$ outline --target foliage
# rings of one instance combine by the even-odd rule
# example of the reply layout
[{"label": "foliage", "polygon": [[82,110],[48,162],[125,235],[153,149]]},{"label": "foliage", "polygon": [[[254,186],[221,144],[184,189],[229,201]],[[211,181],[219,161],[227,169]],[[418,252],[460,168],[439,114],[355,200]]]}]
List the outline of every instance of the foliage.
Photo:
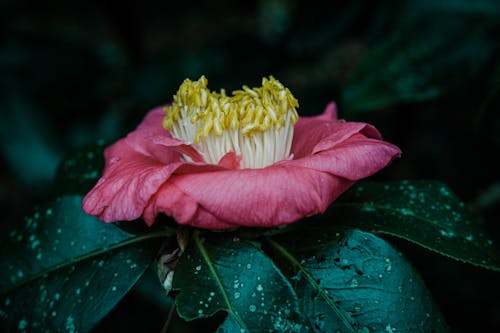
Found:
[{"label": "foliage", "polygon": [[2,261],[0,293],[1,297],[0,315],[2,320],[0,325],[3,331],[23,331],[27,332],[40,331],[88,331],[120,301],[144,272],[155,257],[159,243],[150,240],[160,237],[165,237],[169,232],[152,232],[141,235],[132,235],[113,225],[104,224],[99,220],[84,213],[81,208],[81,196],[62,196],[36,210],[32,217],[27,217],[23,226],[10,232],[7,239],[2,242],[2,251],[9,254]]}]

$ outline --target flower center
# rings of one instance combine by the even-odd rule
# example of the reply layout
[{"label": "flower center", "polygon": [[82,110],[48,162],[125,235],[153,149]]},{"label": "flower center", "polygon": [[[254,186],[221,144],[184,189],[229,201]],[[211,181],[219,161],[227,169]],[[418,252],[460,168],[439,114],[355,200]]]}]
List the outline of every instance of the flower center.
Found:
[{"label": "flower center", "polygon": [[298,103],[289,90],[273,77],[263,78],[261,87],[251,88],[244,86],[242,90],[235,90],[229,97],[223,89],[219,93],[210,91],[207,87],[207,79],[203,76],[197,81],[185,80],[181,85],[177,93],[173,98],[173,103],[165,108],[166,115],[163,120],[163,125],[175,137],[189,143],[194,143],[207,162],[217,164],[225,154],[232,151],[241,157],[240,167],[245,168],[262,168],[281,160],[290,158],[290,151],[293,135],[293,126],[299,118],[296,109]]}]

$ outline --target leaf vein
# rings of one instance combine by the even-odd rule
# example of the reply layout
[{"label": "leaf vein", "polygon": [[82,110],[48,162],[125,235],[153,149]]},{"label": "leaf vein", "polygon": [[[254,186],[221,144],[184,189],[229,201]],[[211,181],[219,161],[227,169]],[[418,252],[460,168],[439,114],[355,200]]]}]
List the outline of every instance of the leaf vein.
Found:
[{"label": "leaf vein", "polygon": [[234,309],[225,290],[224,286],[220,277],[216,269],[199,237],[199,233],[200,232],[196,231],[193,236],[193,237],[198,248],[207,265],[215,280],[225,302],[227,306],[228,313],[231,314],[241,328],[248,332],[248,329],[243,321]]},{"label": "leaf vein", "polygon": [[267,242],[272,245],[275,249],[301,271],[302,271],[306,278],[313,287],[319,291],[321,296],[334,311],[342,321],[345,326],[352,332],[357,332],[355,328],[351,324],[346,317],[338,307],[333,301],[333,300],[326,290],[320,285],[316,281],[310,272],[293,257],[288,250],[278,243],[270,238],[266,238]]}]

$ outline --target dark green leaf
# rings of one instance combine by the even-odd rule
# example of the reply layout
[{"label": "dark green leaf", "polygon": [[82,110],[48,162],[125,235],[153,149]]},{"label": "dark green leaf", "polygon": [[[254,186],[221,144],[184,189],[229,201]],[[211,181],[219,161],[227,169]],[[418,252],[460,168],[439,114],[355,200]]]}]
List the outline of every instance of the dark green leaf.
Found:
[{"label": "dark green leaf", "polygon": [[59,162],[61,154],[53,136],[53,132],[48,119],[44,113],[25,99],[16,96],[8,98],[0,102],[0,107],[2,110],[2,117],[0,123],[0,150],[7,165],[17,180],[32,191],[41,191],[49,185]]},{"label": "dark green leaf", "polygon": [[81,208],[81,196],[67,196],[58,198],[53,202],[35,210],[34,214],[30,217],[25,218],[24,225],[10,232],[9,238],[5,244],[6,252],[12,254],[3,259],[4,268],[0,274],[0,291],[5,291],[45,274],[49,270],[68,263],[79,257],[129,239],[131,235],[112,225],[106,224],[91,216],[84,213]]},{"label": "dark green leaf", "polygon": [[55,191],[57,195],[68,194],[86,194],[96,183],[101,175],[104,164],[103,152],[105,147],[103,143],[97,143],[99,144],[84,146],[67,154],[59,167],[54,186]]},{"label": "dark green leaf", "polygon": [[487,87],[483,90],[484,98],[479,109],[475,114],[475,130],[476,134],[480,135],[482,140],[484,140],[489,143],[489,147],[496,150],[500,145],[500,136],[497,134],[500,133],[500,116],[498,110],[500,107],[500,56],[498,56],[494,67],[491,71],[491,75]]},{"label": "dark green leaf", "polygon": [[142,274],[154,256],[155,252],[145,248],[140,244],[135,244],[124,249],[97,256],[90,260],[82,261],[63,268],[7,294],[0,299],[1,303],[0,314],[2,321],[1,328],[8,332],[14,331],[29,332],[45,331],[50,332],[87,332],[121,300]]},{"label": "dark green leaf", "polygon": [[309,324],[299,312],[297,295],[288,281],[265,254],[253,244],[235,238],[231,240],[218,234],[201,236],[195,232],[193,239],[178,263],[174,277],[173,286],[174,290],[180,291],[176,298],[176,304],[179,315],[186,320],[208,317],[220,311],[228,312],[227,318],[219,328],[218,332],[283,332],[306,332],[311,331]]},{"label": "dark green leaf", "polygon": [[[474,76],[490,58],[494,50],[494,38],[488,34],[493,21],[492,17],[466,17],[447,15],[443,17],[434,15],[411,21],[403,26],[368,52],[353,71],[342,93],[343,108],[352,112],[370,111],[402,103],[420,102],[435,98],[464,81]],[[463,28],[467,21],[469,29]]]},{"label": "dark green leaf", "polygon": [[391,183],[368,183],[360,184],[343,195],[341,201],[335,203],[328,212],[336,224],[352,227],[356,227],[373,233],[386,234],[403,238],[446,256],[489,269],[500,270],[500,258],[492,242],[473,219],[466,206],[444,184],[434,181],[403,181]]},{"label": "dark green leaf", "polygon": [[1,327],[7,331],[18,329],[22,331],[87,331],[99,320],[110,311],[135,283],[155,256],[157,247],[151,243],[152,239],[168,235],[168,231],[159,231],[139,236],[130,235],[114,225],[105,223],[84,213],[81,208],[81,196],[63,196],[36,210],[33,216],[26,219],[24,225],[10,233],[8,239],[2,243],[3,258],[0,276],[0,307]]},{"label": "dark green leaf", "polygon": [[409,19],[420,16],[442,14],[446,13],[451,14],[458,15],[473,16],[477,15],[482,18],[490,19],[495,19],[500,13],[500,7],[498,4],[497,0],[478,0],[474,1],[464,0],[450,0],[446,1],[424,0],[415,0],[405,2],[406,7],[403,15],[403,19]]},{"label": "dark green leaf", "polygon": [[268,239],[276,263],[290,276],[294,287],[299,295],[301,308],[313,326],[315,332],[394,332],[403,331],[426,332],[447,332],[447,327],[440,313],[421,279],[404,257],[385,241],[371,234],[355,230],[343,232],[341,228],[330,225],[326,227],[318,225],[304,228]]}]

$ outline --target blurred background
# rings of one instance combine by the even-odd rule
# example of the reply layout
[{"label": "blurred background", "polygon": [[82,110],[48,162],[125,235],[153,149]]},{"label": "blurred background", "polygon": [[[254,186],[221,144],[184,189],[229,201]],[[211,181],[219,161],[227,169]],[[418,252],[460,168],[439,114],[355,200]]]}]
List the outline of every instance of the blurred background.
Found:
[{"label": "blurred background", "polygon": [[[288,87],[300,101],[300,115],[320,114],[328,102],[335,100],[342,118],[373,123],[383,134],[385,139],[401,147],[404,156],[371,180],[435,179],[445,182],[467,203],[493,239],[500,243],[500,161],[500,2],[496,0],[475,0],[337,1],[324,2],[292,0],[246,1],[215,0],[201,3],[190,1],[63,1],[31,2],[20,0],[0,0],[0,193],[3,230],[18,222],[49,195],[54,174],[65,153],[82,145],[100,141],[110,143],[134,128],[149,109],[170,101],[182,80],[206,75],[211,89],[238,89],[242,84],[259,85],[263,76],[273,75]],[[500,331],[500,275],[453,261],[397,240],[393,240],[419,270],[454,332]],[[145,331],[159,332],[167,316],[165,302],[154,287],[155,282],[143,281],[95,331],[136,331],[139,326]]]}]

